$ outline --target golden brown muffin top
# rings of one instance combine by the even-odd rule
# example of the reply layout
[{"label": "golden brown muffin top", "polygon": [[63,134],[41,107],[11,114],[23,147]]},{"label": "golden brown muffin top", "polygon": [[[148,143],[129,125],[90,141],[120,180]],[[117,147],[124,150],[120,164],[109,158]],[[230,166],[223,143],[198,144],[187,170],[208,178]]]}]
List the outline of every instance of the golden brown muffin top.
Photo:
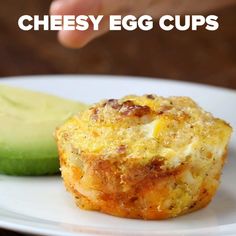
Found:
[{"label": "golden brown muffin top", "polygon": [[143,96],[127,96],[118,100],[116,99],[104,100],[99,103],[92,106],[82,113],[72,118],[60,128],[60,133],[66,140],[70,140],[71,148],[75,150],[81,158],[91,155],[96,155],[105,159],[108,158],[137,161],[144,164],[156,158],[166,164],[164,168],[174,168],[178,166],[191,156],[195,158],[211,155],[213,152],[220,156],[222,155],[229,139],[232,129],[227,123],[222,120],[213,117],[210,113],[206,112],[201,108],[192,100],[186,97],[172,97],[166,98],[153,95],[145,95]]}]

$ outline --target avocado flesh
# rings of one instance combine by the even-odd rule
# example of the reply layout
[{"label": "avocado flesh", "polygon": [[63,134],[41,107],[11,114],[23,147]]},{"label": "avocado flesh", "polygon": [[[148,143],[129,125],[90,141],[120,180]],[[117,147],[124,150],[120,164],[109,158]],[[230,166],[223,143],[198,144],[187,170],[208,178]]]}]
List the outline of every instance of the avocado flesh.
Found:
[{"label": "avocado flesh", "polygon": [[34,92],[23,89],[0,85],[0,173],[3,173],[11,175],[39,175],[54,174],[59,172],[59,164],[57,147],[53,135],[55,128],[61,124],[67,119],[74,114],[84,110],[87,106],[81,103],[37,92]]}]

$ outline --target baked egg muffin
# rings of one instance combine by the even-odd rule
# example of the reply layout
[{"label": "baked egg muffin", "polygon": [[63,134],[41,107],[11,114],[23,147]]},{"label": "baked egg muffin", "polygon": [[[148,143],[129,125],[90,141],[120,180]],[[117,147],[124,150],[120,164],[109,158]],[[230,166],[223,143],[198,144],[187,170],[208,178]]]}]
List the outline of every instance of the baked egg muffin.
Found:
[{"label": "baked egg muffin", "polygon": [[214,196],[219,185],[221,173],[227,156],[227,149],[232,130],[229,124],[222,120],[214,117],[209,113],[200,108],[194,101],[186,97],[172,97],[166,98],[153,95],[127,96],[119,100],[115,99],[105,100],[92,106],[83,112],[71,118],[63,125],[57,129],[56,134],[60,158],[62,176],[67,190],[72,193],[78,206],[83,209],[94,210],[121,217],[148,219],[164,219],[195,211],[208,205]]}]

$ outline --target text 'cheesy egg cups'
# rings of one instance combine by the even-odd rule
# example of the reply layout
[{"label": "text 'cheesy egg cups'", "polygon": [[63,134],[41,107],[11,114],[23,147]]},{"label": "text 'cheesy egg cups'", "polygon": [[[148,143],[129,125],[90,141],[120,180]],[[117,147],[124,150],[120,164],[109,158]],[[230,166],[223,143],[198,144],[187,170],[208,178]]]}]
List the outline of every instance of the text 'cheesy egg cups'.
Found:
[{"label": "text 'cheesy egg cups'", "polygon": [[151,95],[143,96],[128,96],[119,100],[112,99],[103,101],[91,107],[84,112],[73,117],[58,129],[56,133],[60,157],[62,175],[67,189],[74,195],[77,204],[80,208],[99,211],[113,215],[131,218],[156,219],[163,219],[191,212],[206,206],[211,200],[217,190],[222,169],[227,153],[227,148],[232,129],[229,125],[222,120],[215,118],[209,113],[205,112],[194,102],[190,98],[182,97],[175,97],[165,98]]}]

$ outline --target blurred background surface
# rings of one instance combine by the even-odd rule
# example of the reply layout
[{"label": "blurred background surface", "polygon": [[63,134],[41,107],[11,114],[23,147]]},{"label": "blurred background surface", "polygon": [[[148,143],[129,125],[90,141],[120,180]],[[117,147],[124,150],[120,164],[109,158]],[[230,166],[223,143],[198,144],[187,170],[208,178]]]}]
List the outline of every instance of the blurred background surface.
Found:
[{"label": "blurred background surface", "polygon": [[236,88],[236,13],[236,6],[222,9],[212,12],[219,16],[220,28],[217,32],[210,32],[205,30],[182,32],[177,31],[165,32],[158,29],[148,32],[134,31],[136,32],[111,32],[104,36],[96,40],[84,48],[79,50],[74,50],[63,48],[58,42],[56,36],[56,32],[24,32],[18,29],[17,21],[20,16],[26,14],[47,14],[51,0],[9,0],[0,2],[0,77],[7,76],[39,74],[102,74],[131,75],[157,77],[191,81],[232,88]]}]

